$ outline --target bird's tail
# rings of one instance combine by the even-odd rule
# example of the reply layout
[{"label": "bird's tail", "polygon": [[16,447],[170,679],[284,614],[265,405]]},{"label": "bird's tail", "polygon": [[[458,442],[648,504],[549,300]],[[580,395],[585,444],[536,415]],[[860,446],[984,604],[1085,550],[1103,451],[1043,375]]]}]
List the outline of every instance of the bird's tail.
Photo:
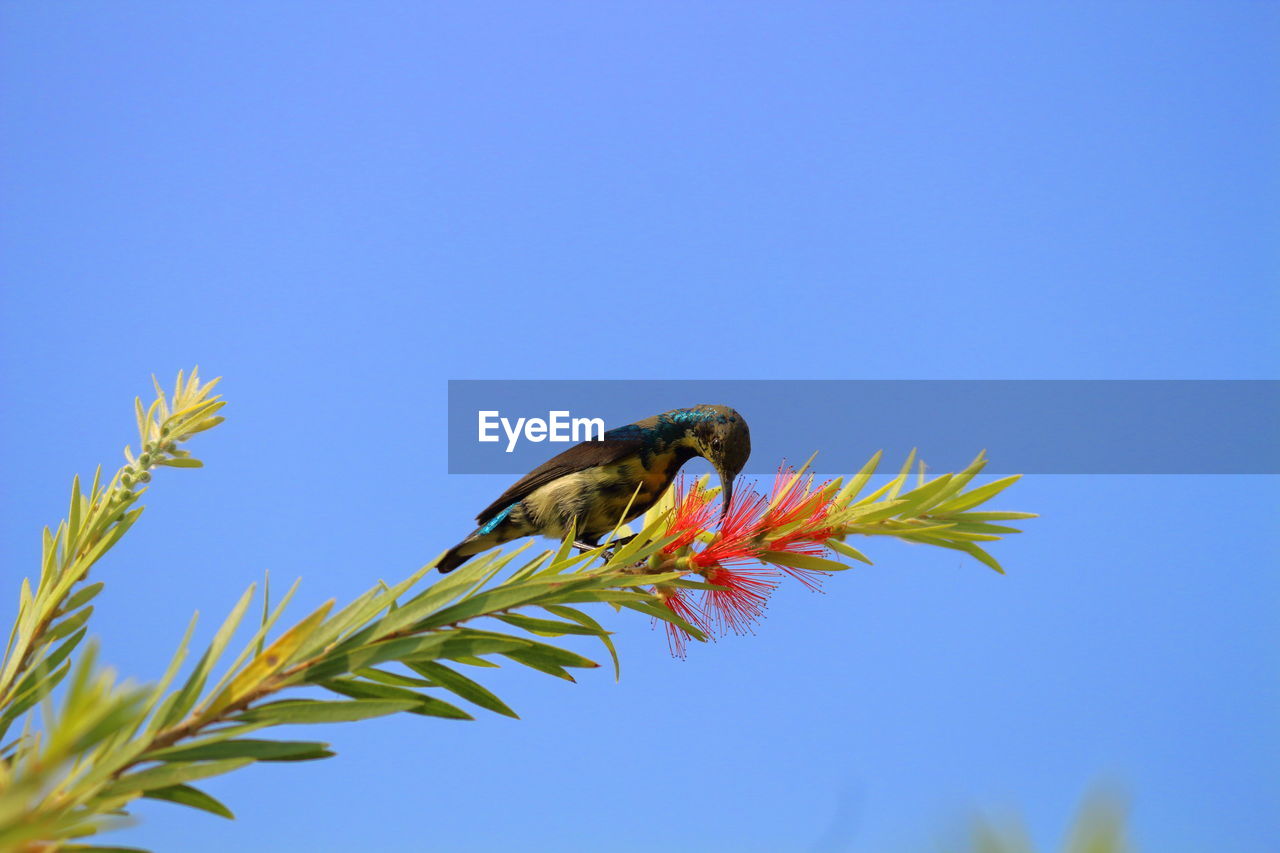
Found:
[{"label": "bird's tail", "polygon": [[460,551],[464,543],[460,543],[449,550],[439,561],[436,567],[441,574],[449,573],[468,560],[473,554],[462,554]]}]

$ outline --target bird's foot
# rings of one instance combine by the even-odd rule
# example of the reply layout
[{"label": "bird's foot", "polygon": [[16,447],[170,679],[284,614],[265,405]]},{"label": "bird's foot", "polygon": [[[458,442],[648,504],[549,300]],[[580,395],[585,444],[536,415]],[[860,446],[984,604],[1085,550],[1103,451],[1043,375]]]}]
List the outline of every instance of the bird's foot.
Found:
[{"label": "bird's foot", "polygon": [[[614,539],[609,542],[609,546],[600,556],[607,562],[612,559],[617,548],[631,541],[635,538],[635,534]],[[580,540],[576,540],[573,544],[575,548],[582,552],[592,551],[600,548],[599,544],[590,543]]]}]

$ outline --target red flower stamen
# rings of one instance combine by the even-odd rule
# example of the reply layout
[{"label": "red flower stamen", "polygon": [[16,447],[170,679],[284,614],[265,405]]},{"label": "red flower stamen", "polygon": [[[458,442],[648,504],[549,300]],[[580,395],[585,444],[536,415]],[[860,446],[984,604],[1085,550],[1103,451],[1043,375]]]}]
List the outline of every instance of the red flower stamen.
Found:
[{"label": "red flower stamen", "polygon": [[664,554],[672,554],[693,543],[698,535],[711,525],[715,510],[710,497],[696,480],[686,492],[684,477],[680,477],[676,484],[675,491],[675,510],[667,529],[667,535],[677,535],[676,539],[664,546],[662,550]]},{"label": "red flower stamen", "polygon": [[761,619],[769,598],[778,585],[778,574],[771,567],[765,566],[728,568],[720,565],[709,568],[704,574],[707,582],[725,588],[706,591],[704,601],[706,616],[715,623],[720,634],[731,631],[736,634],[751,633],[751,626]]},{"label": "red flower stamen", "polygon": [[[654,591],[662,604],[686,622],[704,633],[709,632],[709,621],[706,613],[693,601],[691,590],[677,587],[655,587]],[[684,659],[687,655],[688,643],[690,636],[684,629],[668,621],[662,620],[672,656]],[[655,616],[653,622],[654,627],[659,620]]]},{"label": "red flower stamen", "polygon": [[[812,474],[804,481],[793,469],[779,467],[770,498],[771,507],[764,518],[768,526],[776,529],[803,521],[785,534],[768,540],[767,550],[821,558],[826,552],[825,542],[835,531],[826,521],[834,503],[834,495],[827,495],[828,482],[814,488]],[[822,581],[830,575],[820,570],[778,565],[779,569],[811,590],[820,591]]]},{"label": "red flower stamen", "polygon": [[769,498],[769,508],[765,516],[766,523],[772,527],[781,526],[796,520],[804,515],[807,509],[806,505],[809,498],[813,477],[809,476],[808,480],[802,480],[797,472],[788,466],[780,466],[775,475],[774,483]]},{"label": "red flower stamen", "polygon": [[763,529],[763,514],[768,501],[752,489],[740,487],[733,495],[728,512],[721,521],[718,537],[706,548],[691,557],[691,562],[697,567],[709,567],[725,563],[754,559],[761,549],[759,535]]},{"label": "red flower stamen", "polygon": [[[738,487],[711,543],[702,547],[697,538],[715,525],[718,506],[696,481],[686,490],[683,480],[677,482],[674,511],[666,535],[676,537],[662,549],[664,554],[687,553],[672,563],[699,574],[718,589],[704,590],[699,597],[683,587],[657,587],[654,591],[663,606],[706,634],[748,633],[763,616],[772,593],[778,588],[784,574],[817,592],[829,572],[768,562],[767,552],[818,557],[825,555],[827,540],[837,532],[833,524],[834,496],[827,482],[815,487],[813,474],[806,477],[786,466],[779,468],[771,490],[767,496],[746,485]],[[665,627],[672,656],[686,657],[690,634],[669,622]]]},{"label": "red flower stamen", "polygon": [[[775,564],[779,570],[799,582],[811,591],[822,592],[822,582],[831,576],[831,573],[817,569],[813,569]],[[821,556],[824,550],[821,546],[808,546],[815,548],[817,552],[807,554],[811,556]],[[793,550],[788,553],[806,553],[798,550]]]}]

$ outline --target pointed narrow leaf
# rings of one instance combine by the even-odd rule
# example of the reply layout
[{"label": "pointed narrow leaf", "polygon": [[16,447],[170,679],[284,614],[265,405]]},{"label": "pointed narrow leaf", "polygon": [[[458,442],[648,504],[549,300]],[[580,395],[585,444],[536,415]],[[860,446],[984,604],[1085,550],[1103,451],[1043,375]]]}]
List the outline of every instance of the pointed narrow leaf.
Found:
[{"label": "pointed narrow leaf", "polygon": [[283,668],[293,654],[323,620],[334,603],[330,600],[281,636],[238,673],[216,699],[210,703],[206,714],[212,714],[246,697],[273,675]]},{"label": "pointed narrow leaf", "polygon": [[196,763],[179,763],[165,764],[123,776],[105,787],[99,796],[106,798],[119,795],[162,788],[186,782],[224,774],[252,763],[252,759],[242,758]]},{"label": "pointed narrow leaf", "polygon": [[1020,479],[1022,475],[1013,475],[983,485],[957,496],[935,508],[934,515],[940,515],[963,511],[979,505],[1007,488]]},{"label": "pointed narrow leaf", "polygon": [[318,742],[246,739],[227,740],[185,747],[179,746],[148,754],[148,758],[170,762],[181,762],[246,758],[262,761],[297,761],[331,757],[334,753],[328,750],[328,743]]},{"label": "pointed narrow leaf", "polygon": [[236,719],[248,722],[268,722],[274,725],[291,724],[311,724],[354,721],[372,718],[414,709],[416,703],[405,701],[382,700],[331,701],[309,700],[283,700],[255,707],[239,715]]},{"label": "pointed narrow leaf", "polygon": [[212,796],[201,790],[188,785],[176,785],[147,791],[143,796],[150,799],[171,802],[206,811],[228,819],[234,819],[234,815],[229,808]]},{"label": "pointed narrow leaf", "polygon": [[80,589],[66,600],[61,609],[65,612],[72,612],[87,603],[99,594],[98,593],[104,588],[104,582],[96,582]]},{"label": "pointed narrow leaf", "polygon": [[202,460],[191,457],[187,457],[175,456],[176,457],[160,458],[155,460],[156,465],[179,468],[200,468],[204,467]]},{"label": "pointed narrow leaf", "polygon": [[599,638],[611,656],[615,671],[615,680],[620,679],[620,662],[616,649],[609,633],[593,618],[587,614],[574,608],[562,605],[548,605],[543,608],[555,615],[578,622],[582,625],[591,629]]},{"label": "pointed narrow leaf", "polygon": [[454,719],[470,720],[474,719],[470,714],[440,699],[411,690],[383,684],[365,682],[353,679],[334,679],[323,683],[324,687],[337,693],[360,699],[386,699],[396,701],[402,700],[415,703],[413,707],[407,708],[408,713]]},{"label": "pointed narrow leaf", "polygon": [[576,679],[557,663],[534,651],[527,650],[513,650],[503,655],[517,662],[539,671],[576,683]]},{"label": "pointed narrow leaf", "polygon": [[556,620],[540,619],[519,614],[506,614],[498,617],[500,621],[542,636],[556,637],[568,634],[581,635],[595,635],[597,631],[576,622],[568,623]]},{"label": "pointed narrow leaf", "polygon": [[165,727],[187,714],[197,701],[205,685],[212,667],[217,661],[240,623],[256,589],[256,585],[251,584],[242,595],[224,622],[219,628],[210,644],[169,707],[159,726]]},{"label": "pointed narrow leaf", "polygon": [[862,552],[852,546],[841,540],[835,539],[830,539],[825,544],[833,550],[843,555],[870,565],[873,564],[871,560],[865,556]]},{"label": "pointed narrow leaf", "polygon": [[410,668],[444,688],[479,706],[503,715],[518,719],[518,715],[499,698],[482,685],[442,664],[430,660],[407,664]]},{"label": "pointed narrow leaf", "polygon": [[769,551],[761,553],[759,560],[776,565],[806,570],[826,572],[844,571],[850,569],[848,565],[835,561],[810,555]]}]

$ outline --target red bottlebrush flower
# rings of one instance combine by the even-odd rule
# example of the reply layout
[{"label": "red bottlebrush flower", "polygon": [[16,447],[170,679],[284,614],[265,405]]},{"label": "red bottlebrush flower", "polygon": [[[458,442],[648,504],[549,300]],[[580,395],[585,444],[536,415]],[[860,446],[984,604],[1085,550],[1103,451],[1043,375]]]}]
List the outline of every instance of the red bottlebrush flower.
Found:
[{"label": "red bottlebrush flower", "polygon": [[691,557],[691,562],[697,567],[710,567],[725,563],[753,559],[761,550],[759,535],[762,530],[762,515],[767,504],[767,500],[752,489],[740,487],[735,490],[728,512],[720,522],[719,536],[706,548]]},{"label": "red bottlebrush flower", "polygon": [[726,588],[721,590],[706,590],[704,604],[708,621],[714,620],[721,635],[730,631],[739,635],[751,632],[751,626],[761,618],[770,596],[778,584],[778,573],[766,565],[729,567],[718,565],[709,568],[704,574],[707,582]]},{"label": "red bottlebrush flower", "polygon": [[[675,587],[655,587],[654,591],[663,605],[685,621],[705,633],[709,631],[707,615],[693,600],[690,589]],[[670,651],[673,657],[684,659],[687,655],[688,643],[690,636],[684,629],[670,622],[663,620]],[[655,616],[653,622],[655,627],[659,620]]]},{"label": "red bottlebrush flower", "polygon": [[[792,468],[779,468],[770,498],[771,507],[765,515],[765,524],[773,529],[795,524],[791,530],[767,541],[767,549],[771,551],[818,557],[824,556],[826,550],[825,541],[835,532],[827,521],[835,496],[826,494],[826,482],[814,489],[812,475],[803,481]],[[778,565],[779,569],[812,590],[821,590],[821,581],[830,575],[819,570]]]},{"label": "red bottlebrush flower", "polygon": [[664,546],[663,553],[672,554],[691,544],[699,534],[710,526],[714,517],[715,507],[711,504],[710,497],[702,488],[698,481],[694,481],[691,487],[686,491],[684,479],[682,476],[676,483],[675,492],[675,510],[667,529],[667,535],[677,535],[676,539]]},{"label": "red bottlebrush flower", "polygon": [[809,509],[807,504],[811,495],[812,475],[804,481],[793,468],[783,465],[778,468],[769,498],[769,507],[765,515],[765,523],[771,527],[782,526],[803,517]]}]

